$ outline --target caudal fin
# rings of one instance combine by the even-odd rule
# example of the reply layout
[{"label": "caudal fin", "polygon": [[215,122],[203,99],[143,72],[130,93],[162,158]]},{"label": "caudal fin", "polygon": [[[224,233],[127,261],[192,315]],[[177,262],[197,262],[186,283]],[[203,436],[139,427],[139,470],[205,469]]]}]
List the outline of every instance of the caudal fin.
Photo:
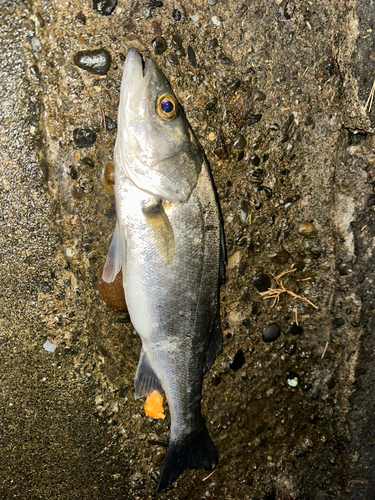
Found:
[{"label": "caudal fin", "polygon": [[178,478],[183,471],[188,468],[198,469],[202,468],[209,469],[216,465],[218,461],[218,453],[216,448],[210,437],[204,422],[202,422],[202,426],[200,430],[191,433],[179,440],[170,442],[167,454],[164,460],[161,472],[157,491],[159,492],[167,487]]}]

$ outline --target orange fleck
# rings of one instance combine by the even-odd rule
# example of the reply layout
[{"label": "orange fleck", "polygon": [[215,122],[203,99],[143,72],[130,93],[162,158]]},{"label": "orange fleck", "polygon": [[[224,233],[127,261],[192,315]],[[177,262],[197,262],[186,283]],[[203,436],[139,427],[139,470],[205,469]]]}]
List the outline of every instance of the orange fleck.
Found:
[{"label": "orange fleck", "polygon": [[165,418],[163,406],[163,396],[159,392],[155,390],[147,397],[144,407],[144,410],[147,416],[156,419],[163,419]]}]

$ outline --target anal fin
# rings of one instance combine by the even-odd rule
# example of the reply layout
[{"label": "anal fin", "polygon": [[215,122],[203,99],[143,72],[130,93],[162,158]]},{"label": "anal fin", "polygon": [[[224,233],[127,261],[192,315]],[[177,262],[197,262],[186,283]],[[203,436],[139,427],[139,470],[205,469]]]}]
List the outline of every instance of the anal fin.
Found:
[{"label": "anal fin", "polygon": [[135,399],[138,399],[142,397],[147,396],[155,390],[157,390],[160,394],[163,390],[158,378],[148,361],[146,354],[142,347],[140,358],[137,369],[134,381],[135,391]]}]

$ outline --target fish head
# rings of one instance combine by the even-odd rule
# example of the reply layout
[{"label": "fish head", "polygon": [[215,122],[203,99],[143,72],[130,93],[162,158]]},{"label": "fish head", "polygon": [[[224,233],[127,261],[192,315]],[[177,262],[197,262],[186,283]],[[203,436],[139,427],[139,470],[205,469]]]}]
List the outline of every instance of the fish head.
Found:
[{"label": "fish head", "polygon": [[140,53],[134,47],[127,52],[123,75],[118,116],[118,133],[115,149],[115,162],[116,170],[120,170],[139,188],[152,195],[171,202],[187,202],[196,185],[203,161],[203,154],[180,106],[166,78],[153,60],[146,58],[144,66]]}]

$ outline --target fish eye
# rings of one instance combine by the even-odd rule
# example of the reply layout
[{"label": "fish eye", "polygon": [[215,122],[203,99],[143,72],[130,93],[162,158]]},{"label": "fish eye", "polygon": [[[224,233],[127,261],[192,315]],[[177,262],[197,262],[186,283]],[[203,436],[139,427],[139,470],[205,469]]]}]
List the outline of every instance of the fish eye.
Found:
[{"label": "fish eye", "polygon": [[163,120],[170,121],[174,119],[178,116],[179,108],[178,104],[174,96],[167,94],[163,94],[157,99],[156,108],[157,113]]}]

